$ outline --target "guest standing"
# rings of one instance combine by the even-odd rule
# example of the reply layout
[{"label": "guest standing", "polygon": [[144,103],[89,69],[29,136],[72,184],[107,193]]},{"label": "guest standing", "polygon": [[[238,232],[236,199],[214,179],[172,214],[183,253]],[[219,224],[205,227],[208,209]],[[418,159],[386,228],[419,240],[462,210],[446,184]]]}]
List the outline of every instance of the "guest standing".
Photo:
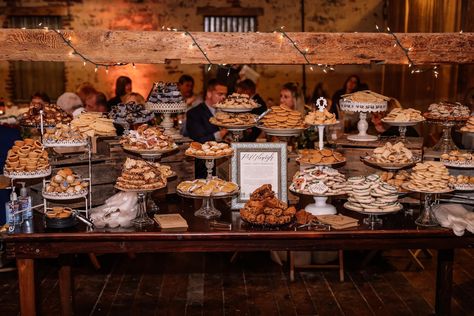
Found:
[{"label": "guest standing", "polygon": [[108,110],[110,111],[112,107],[113,106],[118,104],[122,102],[121,97],[128,93],[132,93],[132,81],[129,77],[123,76],[121,76],[117,78],[115,86],[115,96],[112,98],[107,102]]},{"label": "guest standing", "polygon": [[[236,87],[236,92],[240,94],[246,94],[253,100],[258,104],[260,104],[260,107],[252,109],[251,113],[257,115],[261,114],[267,110],[266,104],[262,97],[256,92],[256,85],[251,79],[246,79],[239,82]],[[257,127],[253,127],[245,132],[244,136],[242,139],[243,142],[254,142],[260,134],[261,130]]]}]

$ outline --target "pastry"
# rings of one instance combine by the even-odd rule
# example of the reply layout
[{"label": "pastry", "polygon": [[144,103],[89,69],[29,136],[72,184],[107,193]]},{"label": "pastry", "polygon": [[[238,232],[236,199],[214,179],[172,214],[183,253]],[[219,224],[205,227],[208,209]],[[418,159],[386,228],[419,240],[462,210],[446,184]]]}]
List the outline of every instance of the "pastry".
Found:
[{"label": "pastry", "polygon": [[213,118],[212,116],[209,120],[210,123],[219,126],[231,126],[233,127],[255,125],[257,116],[253,114],[249,113],[230,113],[218,111]]},{"label": "pastry", "polygon": [[154,118],[153,112],[146,110],[143,104],[138,104],[133,101],[124,104],[121,103],[112,107],[111,111],[108,113],[108,117],[118,124],[125,125],[130,124],[128,125],[143,123],[147,122]]},{"label": "pastry", "polygon": [[177,190],[184,194],[194,195],[199,196],[208,196],[215,195],[215,196],[231,194],[238,191],[238,185],[232,182],[225,181],[216,177],[210,179],[198,179],[191,181],[186,181],[182,182],[177,186]]},{"label": "pastry", "polygon": [[136,160],[131,158],[127,158],[123,166],[121,175],[116,182],[116,187],[120,190],[151,190],[163,188],[167,185],[167,177],[170,175],[166,173],[171,171],[168,166],[164,168],[158,163],[153,163],[141,160]]},{"label": "pastry", "polygon": [[215,107],[219,109],[246,109],[250,110],[259,107],[260,105],[258,104],[246,94],[242,94],[234,93],[226,97],[223,101],[216,104]]},{"label": "pastry", "polygon": [[59,123],[70,123],[72,119],[71,115],[70,115],[55,104],[49,104],[41,105],[37,104],[33,104],[29,106],[29,107],[27,112],[21,115],[20,120],[20,124],[30,126],[39,126],[41,123],[41,118],[40,111],[43,111],[43,124],[51,126],[55,125]]},{"label": "pastry", "polygon": [[368,158],[369,161],[377,163],[392,164],[397,165],[395,164],[399,164],[410,163],[416,159],[411,151],[407,148],[405,146],[401,141],[393,145],[388,141],[384,146],[375,148],[372,153]]},{"label": "pastry", "polygon": [[337,123],[336,119],[335,114],[331,113],[325,109],[322,111],[318,111],[320,110],[309,112],[305,117],[304,122],[309,125],[333,124]]},{"label": "pastry", "polygon": [[463,132],[468,132],[473,133],[474,131],[474,116],[470,116],[465,125],[466,126],[461,127],[460,131],[461,130]]},{"label": "pastry", "polygon": [[457,165],[474,165],[474,156],[472,153],[464,151],[454,150],[447,153],[441,154],[440,161],[443,161],[441,162]]},{"label": "pastry", "polygon": [[23,140],[15,141],[14,145],[7,153],[7,158],[5,164],[4,170],[8,172],[28,172],[43,171],[50,168],[47,151],[43,147],[41,143],[32,139],[27,138]]},{"label": "pastry", "polygon": [[161,129],[157,127],[150,127],[146,124],[142,124],[135,130],[130,130],[128,134],[124,135],[119,142],[127,149],[138,150],[163,150],[172,149],[176,147],[176,145],[171,137],[167,135],[165,135]]},{"label": "pastry", "polygon": [[103,114],[98,112],[86,112],[81,114],[77,117],[73,119],[71,123],[71,127],[78,128],[83,135],[92,137],[97,136],[116,136],[116,130],[113,124],[113,120],[103,117]]},{"label": "pastry", "polygon": [[403,185],[409,181],[410,175],[408,171],[404,170],[401,170],[397,172],[383,172],[379,174],[382,181],[387,183],[396,187],[399,192],[406,192],[407,190],[403,188]]},{"label": "pastry", "polygon": [[406,109],[398,108],[394,108],[389,114],[385,116],[383,120],[389,122],[418,122],[423,121],[426,119],[421,115],[421,111],[416,110],[411,108]]},{"label": "pastry", "polygon": [[424,163],[418,163],[413,167],[413,171],[410,175],[410,179],[408,183],[404,186],[408,189],[415,191],[428,192],[432,192],[445,191],[450,189],[449,183],[450,177],[448,170],[443,164],[442,162],[434,161],[428,161]]},{"label": "pastry", "polygon": [[168,103],[184,103],[184,100],[175,82],[168,82],[166,83],[161,81],[154,84],[152,90],[149,95],[147,99],[147,103],[157,104]]},{"label": "pastry", "polygon": [[340,153],[328,148],[325,148],[321,150],[315,149],[305,149],[299,150],[299,156],[296,160],[300,163],[307,164],[311,164],[318,165],[316,164],[327,165],[339,163],[346,161],[346,158]]},{"label": "pastry", "polygon": [[267,128],[280,129],[301,129],[305,127],[302,115],[300,112],[294,110],[290,110],[285,107],[280,105],[281,106],[275,106],[271,108],[271,112],[264,116],[261,121],[263,126]]},{"label": "pastry", "polygon": [[46,211],[45,215],[49,218],[53,219],[64,219],[70,217],[72,214],[72,209],[68,207],[54,207],[51,209]]},{"label": "pastry", "polygon": [[215,157],[233,155],[233,149],[226,143],[220,143],[213,141],[209,141],[202,144],[195,142],[191,142],[190,147],[186,150],[185,154],[190,156],[207,157]]},{"label": "pastry", "polygon": [[52,177],[50,182],[43,188],[43,192],[48,194],[60,197],[66,197],[69,195],[83,195],[87,194],[88,190],[89,183],[86,181],[82,181],[80,177],[76,174],[69,168],[65,168],[58,170],[56,174]]},{"label": "pastry", "polygon": [[270,184],[265,184],[255,190],[251,195],[249,200],[240,211],[241,218],[247,222],[259,225],[269,225],[271,226],[287,224],[292,220],[296,213],[296,209],[292,206],[288,207],[286,203],[277,199]]},{"label": "pastry", "polygon": [[366,177],[351,177],[347,179],[347,183],[346,190],[349,197],[347,202],[344,206],[351,210],[369,212],[388,212],[401,209],[401,205],[398,201],[397,188],[382,181],[381,177],[375,174],[372,174]]},{"label": "pastry", "polygon": [[423,114],[427,119],[438,120],[465,120],[469,119],[470,115],[470,111],[468,107],[459,103],[441,102],[431,104],[428,108],[428,111]]},{"label": "pastry", "polygon": [[75,126],[73,127],[67,124],[59,123],[54,127],[50,127],[46,128],[43,137],[43,143],[48,144],[48,143],[52,144],[57,143],[68,143],[72,144],[77,143],[85,143],[87,140],[85,136],[81,132],[78,127]]},{"label": "pastry", "polygon": [[298,193],[320,195],[336,195],[345,193],[346,185],[346,180],[344,175],[340,173],[334,168],[317,166],[299,171],[294,175],[290,189],[291,190]]}]

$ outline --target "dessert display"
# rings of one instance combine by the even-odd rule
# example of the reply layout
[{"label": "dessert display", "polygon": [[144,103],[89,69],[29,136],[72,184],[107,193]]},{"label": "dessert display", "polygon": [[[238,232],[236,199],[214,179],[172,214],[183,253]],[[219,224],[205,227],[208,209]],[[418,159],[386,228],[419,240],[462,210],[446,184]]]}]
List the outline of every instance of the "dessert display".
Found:
[{"label": "dessert display", "polygon": [[29,107],[27,112],[21,115],[20,120],[20,125],[31,126],[40,126],[41,122],[41,118],[40,111],[43,111],[43,124],[46,126],[51,126],[55,125],[59,123],[71,123],[72,117],[58,106],[55,104],[49,104],[41,105],[33,104],[29,106]]},{"label": "dessert display", "polygon": [[474,116],[470,116],[466,123],[463,127],[460,128],[461,132],[474,133]]},{"label": "dessert display", "polygon": [[398,108],[394,108],[392,111],[383,118],[383,122],[392,123],[407,122],[405,123],[414,122],[418,122],[423,121],[426,119],[421,115],[421,111],[416,110],[411,108],[406,109]]},{"label": "dessert display", "polygon": [[409,164],[416,161],[417,159],[409,149],[401,142],[399,142],[393,145],[389,142],[388,142],[383,145],[385,146],[378,147],[373,150],[372,154],[366,157],[365,160],[374,163],[381,164],[398,165]]},{"label": "dessert display", "polygon": [[468,107],[459,103],[441,102],[431,104],[428,108],[428,111],[423,114],[425,118],[433,120],[452,121],[461,121],[469,119],[470,115],[470,111]]},{"label": "dessert display", "polygon": [[235,113],[217,112],[214,116],[209,119],[210,123],[218,126],[227,127],[237,127],[241,126],[248,127],[255,125],[257,116],[253,114],[247,113]]},{"label": "dessert display", "polygon": [[86,181],[82,181],[80,177],[76,174],[69,168],[63,168],[58,171],[45,186],[43,189],[43,196],[50,198],[71,198],[76,197],[83,196],[87,195],[89,183]]},{"label": "dessert display", "polygon": [[348,209],[360,212],[388,213],[400,210],[402,207],[398,200],[397,188],[389,184],[385,183],[381,180],[381,177],[375,174],[372,174],[366,177],[361,176],[351,177],[347,179],[347,193],[349,197],[347,202],[343,205]]},{"label": "dessert display", "polygon": [[155,83],[147,99],[148,103],[158,104],[163,103],[180,103],[184,102],[183,98],[175,82],[159,82]]},{"label": "dessert display", "polygon": [[68,218],[72,215],[73,211],[71,208],[67,207],[52,207],[51,209],[47,210],[45,214],[47,218],[54,219],[63,219]]},{"label": "dessert display", "polygon": [[472,153],[463,151],[455,150],[453,150],[448,153],[445,153],[440,156],[440,161],[444,163],[444,165],[448,166],[459,167],[464,167],[468,168],[473,167],[474,169],[474,156]]},{"label": "dessert display", "polygon": [[250,199],[240,211],[240,216],[244,221],[254,225],[273,226],[283,225],[291,222],[296,213],[296,209],[292,206],[290,207],[284,202],[277,199],[270,184],[265,184],[257,189],[251,194]]},{"label": "dessert display", "polygon": [[13,147],[8,151],[4,169],[5,176],[10,177],[18,177],[23,176],[27,177],[46,176],[50,174],[51,169],[48,160],[48,154],[40,142],[29,138],[25,138],[27,139],[15,141]]},{"label": "dessert display", "polygon": [[177,186],[177,190],[181,193],[186,195],[199,196],[218,196],[222,195],[225,196],[230,195],[238,191],[238,185],[232,182],[225,181],[221,179],[215,177],[210,179],[198,179],[191,181],[186,181],[182,182]]},{"label": "dessert display", "polygon": [[345,162],[346,158],[340,153],[331,149],[325,148],[321,150],[317,149],[302,149],[298,151],[299,155],[297,161],[302,164],[325,165],[330,165]]},{"label": "dessert display", "polygon": [[307,114],[304,119],[304,122],[308,125],[327,125],[336,124],[337,122],[335,114],[331,113],[325,109],[322,111],[312,111]]},{"label": "dessert display", "polygon": [[161,165],[157,163],[153,163],[140,160],[136,160],[131,158],[127,158],[123,166],[122,173],[116,182],[116,188],[123,191],[151,191],[165,187],[167,183],[166,175],[162,172]]},{"label": "dessert display", "polygon": [[450,176],[449,182],[453,187],[454,189],[459,190],[465,190],[465,191],[469,190],[474,190],[474,176],[471,176],[460,175],[456,176]]},{"label": "dessert display", "polygon": [[410,178],[410,173],[405,170],[401,170],[397,172],[382,172],[380,175],[381,180],[397,188],[398,192],[407,192],[407,190],[403,188],[403,185],[408,182]]},{"label": "dessert display", "polygon": [[434,161],[428,161],[424,163],[417,163],[415,167],[413,167],[413,171],[410,175],[410,179],[408,183],[404,185],[404,188],[417,192],[433,193],[440,192],[450,192],[450,187],[449,183],[450,177],[448,170],[443,164],[442,162]]},{"label": "dessert display", "polygon": [[345,176],[334,169],[329,167],[319,167],[317,166],[299,171],[294,175],[290,189],[294,192],[311,195],[319,195],[324,196],[345,194],[346,182]]},{"label": "dessert display", "polygon": [[116,136],[116,130],[113,124],[113,120],[103,117],[102,113],[96,112],[86,112],[81,114],[76,118],[72,119],[71,126],[73,128],[78,128],[83,135],[92,137],[97,136]]},{"label": "dessert display", "polygon": [[108,113],[108,117],[116,123],[121,125],[130,124],[135,124],[144,123],[149,121],[154,118],[154,114],[148,110],[146,110],[143,104],[138,104],[133,101],[123,104],[121,103],[112,107],[111,111]]},{"label": "dessert display", "polygon": [[59,123],[54,127],[50,127],[46,128],[43,137],[43,143],[45,146],[66,145],[83,145],[87,143],[87,139],[81,132],[78,127],[73,127],[67,124]]},{"label": "dessert display", "polygon": [[167,135],[165,135],[161,129],[156,127],[151,127],[145,124],[143,124],[136,129],[138,130],[131,130],[125,135],[121,138],[120,142],[125,149],[135,151],[165,151],[173,149],[177,147],[177,146],[171,137]]},{"label": "dessert display", "polygon": [[189,147],[185,152],[186,155],[204,158],[217,158],[225,156],[233,155],[233,149],[226,143],[220,143],[213,141],[209,141],[202,144],[196,142],[192,142]]},{"label": "dessert display", "polygon": [[280,105],[281,106],[275,106],[271,108],[271,112],[266,115],[261,121],[263,127],[270,129],[304,129],[305,127],[303,118],[301,113],[297,111],[288,109]]},{"label": "dessert display", "polygon": [[223,101],[216,104],[215,107],[224,111],[227,110],[244,110],[249,111],[260,106],[259,104],[258,104],[246,94],[233,93],[225,98]]}]

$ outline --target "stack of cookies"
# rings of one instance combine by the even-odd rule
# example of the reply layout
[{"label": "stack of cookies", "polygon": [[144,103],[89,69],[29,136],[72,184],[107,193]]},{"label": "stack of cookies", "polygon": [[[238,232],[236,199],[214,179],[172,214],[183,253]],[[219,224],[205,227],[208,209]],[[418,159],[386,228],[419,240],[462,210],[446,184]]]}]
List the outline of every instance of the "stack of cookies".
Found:
[{"label": "stack of cookies", "polygon": [[417,163],[415,167],[413,167],[413,171],[410,176],[410,180],[407,185],[405,185],[406,188],[417,192],[428,192],[426,193],[434,192],[445,191],[450,189],[449,184],[450,176],[447,168],[443,164],[442,162],[434,161],[428,161],[424,163]]},{"label": "stack of cookies", "polygon": [[410,175],[406,170],[401,170],[397,172],[382,172],[380,175],[382,181],[387,183],[396,187],[399,192],[403,192],[407,191],[403,187],[404,184],[409,181]]},{"label": "stack of cookies", "polygon": [[322,165],[327,164],[327,165],[340,163],[346,160],[344,156],[340,153],[332,150],[332,149],[325,148],[321,150],[317,149],[305,149],[299,150],[299,156],[297,160],[299,163],[306,164],[320,164]]},{"label": "stack of cookies", "polygon": [[191,142],[190,147],[186,150],[185,154],[191,156],[203,157],[216,158],[222,156],[227,156],[233,154],[233,149],[226,143],[220,143],[213,141],[209,141],[202,144],[195,142]]},{"label": "stack of cookies", "polygon": [[465,132],[474,133],[474,116],[470,116],[468,120],[465,125],[466,126],[461,127],[460,131]]},{"label": "stack of cookies", "polygon": [[373,152],[369,157],[369,160],[376,163],[394,164],[398,164],[409,163],[413,161],[414,157],[411,151],[407,148],[405,146],[401,141],[393,145],[388,141],[384,146],[375,148]]},{"label": "stack of cookies", "polygon": [[441,155],[440,159],[442,162],[455,164],[460,165],[473,165],[474,163],[474,156],[472,153],[459,151],[460,150],[454,150],[447,153],[445,153]]},{"label": "stack of cookies", "polygon": [[250,110],[259,106],[257,103],[246,94],[242,94],[234,93],[230,95],[224,100],[225,101],[220,102],[215,105],[216,108],[224,109],[246,109]]},{"label": "stack of cookies", "polygon": [[424,116],[429,119],[440,120],[465,120],[469,119],[470,115],[470,111],[468,107],[458,103],[438,102],[440,103],[435,103],[431,104],[428,108],[428,112],[424,113]]},{"label": "stack of cookies", "polygon": [[294,206],[289,207],[286,203],[278,199],[272,189],[272,185],[266,184],[256,189],[251,195],[249,200],[240,211],[240,215],[243,220],[252,224],[261,225],[281,225],[289,223],[296,214],[296,210]]},{"label": "stack of cookies", "polygon": [[393,186],[383,182],[379,175],[373,174],[366,177],[360,176],[347,178],[347,194],[349,195],[348,202],[344,204],[346,208],[356,211],[373,212],[393,212],[401,209],[401,205],[398,201],[397,189]]},{"label": "stack of cookies", "polygon": [[385,116],[383,120],[387,122],[418,122],[423,121],[426,119],[421,115],[421,111],[410,108],[406,109],[399,108],[395,108],[386,116]]},{"label": "stack of cookies", "polygon": [[45,144],[66,143],[71,144],[78,143],[82,143],[86,142],[86,138],[80,131],[78,127],[72,127],[67,124],[59,123],[54,127],[46,128],[45,133],[43,136],[43,143]]},{"label": "stack of cookies", "polygon": [[152,163],[140,160],[136,160],[131,158],[127,158],[123,166],[122,172],[121,176],[117,179],[116,188],[120,190],[150,190],[159,189],[165,187],[167,183],[167,178],[160,168],[160,165],[156,163]]},{"label": "stack of cookies", "polygon": [[77,118],[72,120],[71,125],[72,127],[76,127],[80,130],[83,135],[92,137],[95,136],[116,136],[116,131],[112,119],[104,118],[102,113],[96,112],[88,112],[80,114]]},{"label": "stack of cookies", "polygon": [[211,117],[209,120],[210,123],[219,126],[231,126],[233,127],[254,125],[256,122],[256,115],[249,113],[237,113],[217,112],[215,116]]},{"label": "stack of cookies", "polygon": [[299,193],[313,195],[337,195],[345,193],[346,185],[346,181],[345,176],[334,169],[329,167],[317,167],[305,169],[296,173],[290,186],[290,190]]},{"label": "stack of cookies", "polygon": [[325,109],[322,111],[314,111],[310,112],[306,115],[304,120],[306,124],[311,125],[316,125],[335,124],[337,121],[335,115],[336,114],[331,113]]},{"label": "stack of cookies", "polygon": [[215,196],[232,194],[238,190],[238,185],[232,182],[228,182],[221,179],[215,177],[211,179],[198,179],[191,181],[185,181],[180,183],[177,187],[177,189],[180,193],[198,196]]},{"label": "stack of cookies", "polygon": [[275,106],[271,108],[271,112],[269,113],[261,120],[264,127],[272,129],[301,129],[305,127],[302,115],[300,112],[294,110],[290,110],[282,106]]},{"label": "stack of cookies", "polygon": [[48,154],[40,142],[29,138],[22,140],[18,140],[14,142],[14,146],[8,151],[4,170],[8,173],[14,172],[19,173],[27,172],[30,173],[40,171],[48,170],[50,167],[48,160]]},{"label": "stack of cookies", "polygon": [[136,130],[132,130],[126,135],[121,138],[120,142],[126,149],[137,150],[166,150],[171,149],[176,147],[176,145],[171,137],[167,135],[165,135],[161,129],[156,127],[151,127],[146,124],[142,124]]}]

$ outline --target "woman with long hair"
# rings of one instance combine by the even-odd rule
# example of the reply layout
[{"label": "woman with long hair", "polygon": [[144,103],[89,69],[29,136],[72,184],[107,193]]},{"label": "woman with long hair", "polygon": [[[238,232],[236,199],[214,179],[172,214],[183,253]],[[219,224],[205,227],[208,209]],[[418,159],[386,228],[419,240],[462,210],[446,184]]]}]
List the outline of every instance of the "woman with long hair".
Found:
[{"label": "woman with long hair", "polygon": [[115,97],[111,98],[107,103],[108,109],[110,110],[112,106],[116,105],[122,102],[121,97],[127,94],[132,92],[132,81],[129,77],[123,76],[121,76],[117,78],[115,86]]}]

